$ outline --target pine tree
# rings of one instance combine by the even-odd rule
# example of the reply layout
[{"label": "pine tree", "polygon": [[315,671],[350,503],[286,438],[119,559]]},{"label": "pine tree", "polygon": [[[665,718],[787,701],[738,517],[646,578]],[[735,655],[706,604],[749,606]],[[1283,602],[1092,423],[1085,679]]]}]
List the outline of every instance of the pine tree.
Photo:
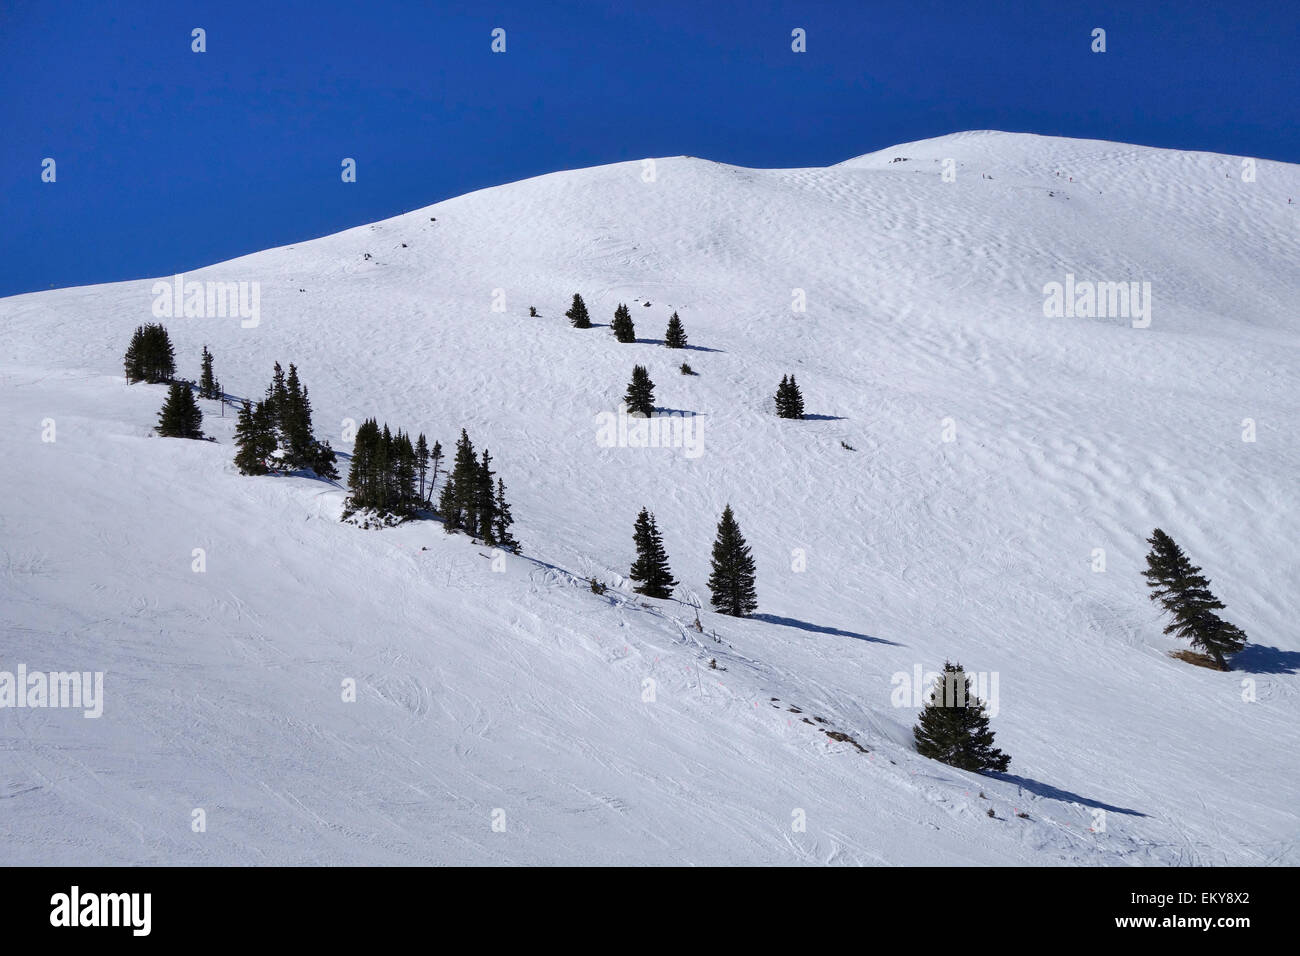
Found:
[{"label": "pine tree", "polygon": [[776,396],[776,403],[777,413],[779,417],[790,419],[802,419],[804,415],[804,405],[801,393],[793,375],[784,376],[778,388]]},{"label": "pine tree", "polygon": [[667,348],[682,349],[687,346],[687,337],[678,314],[674,312],[671,317],[668,324],[665,339],[665,344]]},{"label": "pine tree", "polygon": [[478,530],[477,513],[477,502],[478,463],[471,441],[463,428],[462,434],[457,443],[452,471],[445,484],[441,496],[438,510],[444,521],[444,528],[449,532],[462,529],[472,535]]},{"label": "pine tree", "polygon": [[643,366],[636,365],[633,370],[632,377],[623,400],[628,409],[629,414],[648,418],[654,414],[654,384],[650,379],[647,369]]},{"label": "pine tree", "polygon": [[430,459],[432,467],[426,499],[426,505],[431,505],[432,501],[432,496],[435,489],[440,464],[444,456],[439,442],[435,441],[432,451],[430,453]]},{"label": "pine tree", "polygon": [[171,383],[168,396],[159,414],[157,432],[160,436],[193,439],[204,438],[201,430],[202,416],[189,385],[182,383]]},{"label": "pine tree", "polygon": [[202,358],[201,373],[199,385],[199,397],[208,400],[215,400],[221,397],[219,386],[214,376],[212,354],[204,344],[202,348]]},{"label": "pine tree", "polygon": [[1209,589],[1209,581],[1170,537],[1157,527],[1148,541],[1152,549],[1147,556],[1147,570],[1141,573],[1148,579],[1151,600],[1156,602],[1174,618],[1164,629],[1164,633],[1189,640],[1193,646],[1212,655],[1222,671],[1230,668],[1224,656],[1239,652],[1244,646],[1247,637],[1241,629],[1221,619],[1215,612],[1226,608]]},{"label": "pine tree", "polygon": [[266,461],[275,450],[275,438],[270,429],[263,403],[259,402],[255,411],[249,400],[245,400],[241,407],[236,424],[235,437],[238,449],[234,461],[241,474],[250,475],[259,475],[266,474],[268,470]]},{"label": "pine tree", "polygon": [[961,769],[975,772],[1006,771],[1011,758],[993,746],[994,738],[983,703],[971,693],[970,679],[960,664],[945,662],[943,674],[930,696],[913,731],[917,753]]},{"label": "pine tree", "polygon": [[415,450],[419,500],[422,504],[426,499],[425,489],[429,458],[429,450],[425,433],[419,433],[415,447]]},{"label": "pine tree", "polygon": [[624,304],[620,303],[616,309],[611,326],[613,334],[620,343],[635,343],[635,331],[629,308]]},{"label": "pine tree", "polygon": [[572,327],[582,329],[590,329],[591,325],[587,309],[581,295],[575,292],[571,307],[565,314],[570,319]]},{"label": "pine tree", "polygon": [[733,616],[747,616],[757,609],[755,585],[755,567],[751,552],[742,535],[731,508],[727,505],[720,520],[712,553],[712,570],[708,583],[711,593],[711,602],[714,609]]},{"label": "pine tree", "polygon": [[497,545],[495,534],[496,514],[496,503],[494,481],[494,473],[491,469],[491,457],[486,447],[482,454],[475,478],[475,501],[477,516],[477,535],[487,547]]},{"label": "pine tree", "polygon": [[515,552],[519,550],[520,544],[512,535],[509,530],[514,522],[512,511],[505,498],[505,487],[502,480],[498,477],[495,505],[495,515],[494,536],[498,547]]},{"label": "pine tree", "polygon": [[381,476],[379,470],[380,447],[382,440],[377,421],[372,418],[366,420],[358,429],[355,436],[351,463],[348,480],[349,496],[347,510],[358,510],[362,508],[373,507],[380,496],[379,487]]},{"label": "pine tree", "polygon": [[678,582],[672,577],[666,553],[653,515],[643,508],[639,514],[634,527],[634,539],[637,555],[628,576],[638,583],[634,588],[637,593],[656,598],[666,599],[672,597],[672,591]]},{"label": "pine tree", "polygon": [[128,382],[144,381],[153,384],[171,381],[175,373],[174,351],[166,328],[157,322],[137,327],[124,357],[124,371]]}]

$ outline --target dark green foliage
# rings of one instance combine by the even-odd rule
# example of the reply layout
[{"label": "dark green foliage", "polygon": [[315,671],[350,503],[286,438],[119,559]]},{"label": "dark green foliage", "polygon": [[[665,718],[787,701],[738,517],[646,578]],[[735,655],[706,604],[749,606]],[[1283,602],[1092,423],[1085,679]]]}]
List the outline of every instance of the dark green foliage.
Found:
[{"label": "dark green foliage", "polygon": [[427,476],[430,453],[425,434],[419,433],[415,447],[415,462],[418,484],[419,497],[421,501],[427,500],[425,488]]},{"label": "dark green foliage", "polygon": [[623,400],[630,414],[648,418],[654,414],[654,385],[649,376],[647,370],[644,366],[636,365],[633,370],[632,377]]},{"label": "dark green foliage", "polygon": [[495,474],[491,469],[491,456],[485,447],[477,469],[475,484],[475,492],[477,527],[473,532],[488,546],[495,546],[497,542],[495,536],[496,502],[494,481]]},{"label": "dark green foliage", "polygon": [[538,317],[538,313],[535,306],[529,306],[529,317]]},{"label": "dark green foliage", "polygon": [[747,616],[757,609],[755,585],[755,567],[751,552],[742,535],[731,508],[727,505],[720,520],[712,553],[712,569],[708,582],[711,593],[711,603],[714,609],[733,616]]},{"label": "dark green foliage", "polygon": [[215,378],[213,368],[213,356],[204,344],[202,351],[202,369],[199,384],[199,397],[208,400],[219,400],[222,396],[222,390],[220,384]]},{"label": "dark green foliage", "polygon": [[426,505],[432,505],[432,496],[435,488],[440,466],[444,456],[439,442],[435,441],[433,448],[429,455],[431,465],[431,469],[428,487],[428,491],[425,498]]},{"label": "dark green foliage", "polygon": [[1221,619],[1215,612],[1226,608],[1209,590],[1209,581],[1171,538],[1157,527],[1148,541],[1152,548],[1147,557],[1147,570],[1143,572],[1151,591],[1150,598],[1172,615],[1173,620],[1164,629],[1164,633],[1189,640],[1193,646],[1212,655],[1221,669],[1229,670],[1225,655],[1238,653],[1244,646],[1247,637],[1241,629]]},{"label": "dark green foliage", "polygon": [[157,432],[160,436],[193,439],[202,439],[202,416],[188,383],[172,383],[166,400],[159,414]]},{"label": "dark green foliage", "polygon": [[241,406],[236,426],[235,438],[238,449],[234,461],[242,475],[261,475],[269,472],[267,461],[277,448],[273,424],[263,402],[259,402],[255,408],[246,399]]},{"label": "dark green foliage", "polygon": [[802,419],[804,415],[804,404],[801,393],[793,375],[783,377],[776,394],[776,409],[779,417],[790,419]]},{"label": "dark green foliage", "polygon": [[683,363],[680,368],[681,374],[686,375],[694,375],[696,374],[688,363]]},{"label": "dark green foliage", "polygon": [[137,327],[124,357],[124,372],[129,383],[144,381],[150,383],[170,382],[175,374],[174,352],[166,328],[157,322]]},{"label": "dark green foliage", "polygon": [[417,468],[417,455],[408,435],[400,430],[394,435],[386,424],[381,428],[376,420],[372,418],[365,421],[357,431],[354,443],[352,462],[348,479],[349,495],[346,512],[372,508],[382,516],[410,517],[422,503],[416,484]]},{"label": "dark green foliage", "polygon": [[632,580],[638,582],[634,589],[637,593],[656,598],[669,598],[678,582],[672,577],[663,543],[653,515],[643,507],[635,523],[634,534],[637,556],[628,574]]},{"label": "dark green foliage", "polygon": [[463,530],[472,535],[477,531],[477,502],[478,463],[472,444],[466,432],[464,428],[457,444],[451,473],[448,477],[440,497],[438,511],[443,520],[445,531]]},{"label": "dark green foliage", "polygon": [[914,731],[917,752],[923,756],[940,761],[960,769],[976,772],[1006,771],[1011,758],[993,746],[994,738],[983,703],[970,692],[970,679],[959,664],[945,662],[943,674],[933,690]]},{"label": "dark green foliage", "polygon": [[620,343],[635,343],[635,333],[634,324],[628,308],[625,304],[619,304],[615,312],[611,327],[613,334]]},{"label": "dark green foliage", "polygon": [[565,314],[569,319],[573,327],[581,329],[587,329],[591,327],[587,308],[580,294],[575,293],[571,307]]},{"label": "dark green foliage", "polygon": [[675,311],[671,317],[668,324],[665,339],[665,345],[669,348],[681,349],[686,347],[687,339],[683,325],[678,315]]},{"label": "dark green foliage", "polygon": [[495,513],[493,533],[497,546],[517,553],[521,545],[512,535],[509,529],[514,523],[511,509],[505,497],[505,487],[502,480],[498,478],[495,505]]}]

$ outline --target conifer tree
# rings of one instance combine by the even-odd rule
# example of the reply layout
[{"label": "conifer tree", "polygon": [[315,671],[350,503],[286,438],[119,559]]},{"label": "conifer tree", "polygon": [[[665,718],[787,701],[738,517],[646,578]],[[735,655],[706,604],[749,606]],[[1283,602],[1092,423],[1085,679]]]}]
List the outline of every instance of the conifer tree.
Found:
[{"label": "conifer tree", "polygon": [[425,433],[419,433],[415,447],[416,464],[419,500],[422,504],[426,499],[425,489],[429,458],[429,450]]},{"label": "conifer tree", "polygon": [[635,331],[629,308],[624,304],[620,303],[616,309],[611,326],[613,334],[620,343],[635,343]]},{"label": "conifer tree", "polygon": [[275,449],[275,437],[269,426],[263,403],[259,402],[255,410],[250,401],[246,400],[242,403],[236,424],[235,437],[238,450],[234,462],[242,475],[265,475],[268,470],[266,462]]},{"label": "conifer tree", "polygon": [[960,664],[945,662],[944,670],[921,714],[918,725],[913,730],[917,753],[961,769],[976,772],[1005,771],[1010,764],[1010,757],[993,746],[994,738],[983,703],[971,693],[970,679]]},{"label": "conifer tree", "polygon": [[452,471],[443,488],[438,509],[444,521],[444,528],[449,532],[463,529],[472,536],[478,529],[477,508],[478,463],[471,441],[463,428],[461,436],[457,443]]},{"label": "conifer tree", "polygon": [[779,417],[790,419],[802,419],[804,415],[804,405],[801,393],[793,375],[783,377],[776,394],[776,403],[777,413]]},{"label": "conifer tree", "polygon": [[513,525],[514,521],[511,509],[505,498],[505,487],[502,480],[498,477],[495,505],[495,515],[494,536],[498,547],[515,552],[519,550],[520,544],[512,535],[509,529]]},{"label": "conifer tree", "polygon": [[439,442],[435,441],[432,451],[430,452],[431,472],[426,500],[426,505],[431,505],[433,492],[434,492],[439,471],[440,464],[444,456]]},{"label": "conifer tree", "polygon": [[157,432],[160,436],[193,439],[202,439],[202,416],[189,385],[182,383],[171,383],[168,396],[159,414]]},{"label": "conifer tree", "polygon": [[485,447],[478,466],[475,482],[475,499],[477,515],[477,536],[482,539],[485,545],[494,546],[498,543],[495,538],[496,522],[496,502],[494,482],[494,473],[491,469],[491,456]]},{"label": "conifer tree", "polygon": [[278,361],[274,365],[272,382],[268,387],[264,402],[267,412],[275,426],[280,441],[284,440],[283,427],[283,419],[284,409],[288,402],[288,397],[284,373]]},{"label": "conifer tree", "polygon": [[144,381],[153,384],[171,381],[175,373],[174,351],[166,328],[157,322],[137,327],[124,357],[124,371],[128,382]]},{"label": "conifer tree", "polygon": [[1148,541],[1152,548],[1147,556],[1147,570],[1141,573],[1147,578],[1151,600],[1160,604],[1163,610],[1171,614],[1172,620],[1164,629],[1164,633],[1189,640],[1193,646],[1212,655],[1221,670],[1230,669],[1224,656],[1239,652],[1244,646],[1247,637],[1241,629],[1221,619],[1215,612],[1226,608],[1209,589],[1209,581],[1170,537],[1157,527]]},{"label": "conifer tree", "polygon": [[747,616],[757,609],[755,585],[755,567],[751,552],[742,535],[729,503],[724,510],[717,529],[717,535],[712,552],[712,570],[708,582],[711,593],[711,603],[714,609],[733,616]]},{"label": "conifer tree", "polygon": [[213,368],[213,355],[204,344],[202,348],[202,356],[201,373],[199,385],[199,397],[208,400],[215,400],[221,397],[221,391],[218,383],[215,378]]},{"label": "conifer tree", "polygon": [[637,364],[633,370],[632,377],[623,400],[628,409],[629,414],[648,418],[654,414],[654,385],[649,376],[646,367]]},{"label": "conifer tree", "polygon": [[579,293],[575,293],[570,309],[565,313],[574,328],[589,329],[591,325],[586,305]]},{"label": "conifer tree", "polygon": [[637,556],[628,574],[632,580],[638,582],[634,588],[637,593],[656,598],[666,599],[672,597],[672,591],[678,582],[672,577],[666,553],[653,515],[643,508],[639,514],[634,527],[634,539]]},{"label": "conifer tree", "polygon": [[666,330],[665,343],[667,348],[682,349],[687,346],[687,337],[677,312],[675,310],[670,319]]}]

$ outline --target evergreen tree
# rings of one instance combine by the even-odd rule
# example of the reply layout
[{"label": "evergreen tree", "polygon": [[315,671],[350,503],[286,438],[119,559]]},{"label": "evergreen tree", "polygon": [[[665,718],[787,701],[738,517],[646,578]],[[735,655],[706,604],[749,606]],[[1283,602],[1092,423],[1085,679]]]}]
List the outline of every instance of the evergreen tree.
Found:
[{"label": "evergreen tree", "polygon": [[249,401],[245,400],[242,404],[237,421],[235,435],[238,450],[234,462],[242,475],[265,475],[268,470],[266,462],[275,449],[275,437],[270,427],[263,403],[259,402],[255,411]]},{"label": "evergreen tree", "polygon": [[1147,570],[1141,573],[1147,578],[1151,600],[1156,602],[1174,618],[1164,629],[1164,633],[1189,640],[1193,646],[1212,655],[1222,671],[1230,668],[1224,656],[1239,652],[1244,646],[1247,637],[1241,629],[1221,619],[1215,612],[1226,608],[1209,589],[1209,581],[1170,537],[1157,527],[1148,541],[1152,548],[1147,557]]},{"label": "evergreen tree", "polygon": [[634,527],[634,539],[637,555],[628,576],[638,583],[634,589],[637,593],[656,598],[670,598],[677,581],[672,577],[663,543],[653,515],[643,508],[639,514]]},{"label": "evergreen tree", "polygon": [[614,335],[620,343],[635,343],[635,333],[634,324],[627,306],[620,303],[616,309],[611,327]]},{"label": "evergreen tree", "polygon": [[570,309],[565,313],[574,328],[587,329],[591,327],[588,312],[582,297],[579,293],[575,293],[573,297],[573,301]]},{"label": "evergreen tree", "polygon": [[636,365],[633,370],[632,377],[623,400],[630,414],[648,418],[654,414],[654,385],[649,376],[647,370],[644,366]]},{"label": "evergreen tree", "polygon": [[288,395],[284,373],[278,361],[274,364],[273,381],[268,387],[264,400],[264,404],[267,412],[276,429],[280,441],[284,440],[283,428],[284,430],[283,417],[284,409],[288,402]]},{"label": "evergreen tree", "polygon": [[491,469],[491,456],[485,447],[477,470],[475,485],[475,499],[477,515],[477,536],[481,538],[486,546],[494,546],[498,543],[495,536],[496,524],[496,502],[494,482],[494,473]]},{"label": "evergreen tree", "polygon": [[457,443],[452,471],[445,484],[440,499],[439,512],[443,518],[445,530],[449,532],[462,529],[472,535],[478,531],[477,511],[478,501],[478,464],[474,450],[466,431],[462,428],[462,434]]},{"label": "evergreen tree", "polygon": [[687,337],[678,314],[674,312],[671,317],[668,324],[665,339],[665,344],[667,348],[682,349],[687,346]]},{"label": "evergreen tree", "polygon": [[199,397],[208,400],[215,400],[221,398],[221,391],[218,383],[215,378],[213,368],[213,356],[204,344],[202,348],[202,368],[199,386]]},{"label": "evergreen tree", "polygon": [[424,433],[419,433],[415,447],[416,467],[418,482],[419,501],[423,503],[426,499],[425,489],[429,458],[429,450]]},{"label": "evergreen tree", "polygon": [[943,675],[936,684],[913,732],[918,754],[961,769],[975,772],[1006,771],[1011,758],[993,746],[994,738],[983,703],[971,693],[970,681],[960,664],[945,662]]},{"label": "evergreen tree", "polygon": [[519,550],[520,544],[512,535],[509,530],[514,521],[511,509],[505,498],[505,487],[502,481],[498,477],[495,505],[495,515],[494,536],[498,547],[515,552]]},{"label": "evergreen tree", "polygon": [[204,438],[201,430],[202,416],[189,385],[182,383],[171,383],[168,396],[159,414],[157,432],[160,436],[193,439]]},{"label": "evergreen tree", "polygon": [[171,381],[175,373],[174,351],[166,328],[157,322],[137,327],[124,357],[124,372],[129,383],[143,381],[153,384]]},{"label": "evergreen tree", "polygon": [[308,466],[316,475],[329,480],[336,480],[340,477],[337,468],[337,457],[329,441],[327,441],[322,444],[313,441],[313,457]]},{"label": "evergreen tree", "polygon": [[377,421],[373,418],[365,420],[356,432],[348,480],[349,495],[348,510],[355,510],[374,506],[380,497],[380,484],[379,461],[382,438]]},{"label": "evergreen tree", "polygon": [[804,415],[804,405],[801,393],[793,375],[783,377],[776,394],[776,403],[777,413],[779,417],[791,419],[802,419]]},{"label": "evergreen tree", "polygon": [[432,451],[430,452],[431,472],[426,500],[426,505],[431,505],[432,501],[432,496],[435,489],[440,464],[444,456],[439,442],[435,441]]},{"label": "evergreen tree", "polygon": [[731,508],[727,505],[720,520],[712,553],[712,570],[708,582],[711,593],[711,602],[714,609],[733,616],[747,616],[757,609],[755,585],[755,567],[751,552],[742,535]]}]

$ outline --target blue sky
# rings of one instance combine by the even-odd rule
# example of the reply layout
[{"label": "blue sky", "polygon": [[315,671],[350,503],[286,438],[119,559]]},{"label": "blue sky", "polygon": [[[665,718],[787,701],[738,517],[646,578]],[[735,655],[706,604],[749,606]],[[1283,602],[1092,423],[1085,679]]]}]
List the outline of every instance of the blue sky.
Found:
[{"label": "blue sky", "polygon": [[[655,156],[688,154],[749,166],[820,166],[897,143],[967,129],[989,128],[1104,139],[1300,162],[1299,3],[1260,3],[906,2],[651,2],[591,3],[281,2],[0,2],[0,295],[61,286],[163,275],[373,221],[465,192],[554,170]],[[1092,28],[1107,29],[1107,53],[1090,52]],[[342,158],[357,160],[357,183],[340,182]],[[206,29],[207,53],[191,53],[191,29]],[[807,53],[790,51],[795,26],[807,32]],[[494,27],[506,29],[506,53],[490,51]],[[45,157],[56,160],[57,182],[40,181]]]}]

